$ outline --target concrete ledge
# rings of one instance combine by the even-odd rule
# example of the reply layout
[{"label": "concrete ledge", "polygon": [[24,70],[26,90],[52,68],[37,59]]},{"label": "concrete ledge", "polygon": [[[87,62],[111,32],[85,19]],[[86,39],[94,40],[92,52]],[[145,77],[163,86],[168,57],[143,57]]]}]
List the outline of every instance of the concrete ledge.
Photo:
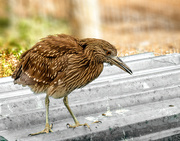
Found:
[{"label": "concrete ledge", "polygon": [[[10,140],[28,140],[26,141],[35,140],[39,141],[50,140],[99,140],[137,140],[139,141],[144,139],[150,140],[150,135],[154,136],[158,134],[162,133],[162,138],[166,138],[167,136],[163,136],[163,132],[169,131],[169,136],[172,136],[174,132],[170,132],[169,130],[178,129],[180,125],[179,120],[180,112],[179,108],[180,86],[180,54],[174,54],[158,57],[154,57],[152,53],[136,55],[123,58],[132,69],[134,74],[131,76],[121,71],[116,67],[106,65],[104,70],[100,77],[84,88],[75,91],[69,95],[69,100],[70,106],[81,123],[86,122],[90,124],[92,131],[89,130],[84,127],[79,127],[75,129],[66,129],[66,123],[73,123],[72,118],[63,104],[62,100],[50,99],[50,120],[54,125],[54,133],[41,135],[33,137],[27,137],[28,134],[42,130],[45,125],[45,116],[44,99],[45,95],[33,95],[31,91],[26,87],[22,87],[18,85],[13,85],[11,77],[0,79],[0,135]],[[102,121],[102,123],[91,123],[98,120]],[[101,116],[104,113],[110,116]]]},{"label": "concrete ledge", "polygon": [[[31,137],[27,136],[30,133],[39,131],[43,129],[44,125],[31,126],[31,128],[26,128],[26,130],[22,129],[16,130],[16,133],[12,133],[11,131],[7,131],[1,132],[1,135],[5,137],[10,140],[14,140],[16,138],[19,141],[47,141],[54,140],[58,141],[65,140],[90,140],[97,141],[101,140],[105,141],[114,140],[123,140],[127,139],[129,140],[137,137],[142,138],[148,134],[152,134],[160,131],[169,129],[176,128],[180,126],[180,104],[179,106],[180,97],[175,99],[167,100],[159,102],[155,102],[146,104],[123,108],[110,111],[112,116],[102,116],[103,112],[81,117],[77,117],[82,123],[87,122],[91,127],[91,131],[85,127],[79,127],[75,129],[69,129],[65,127],[66,123],[73,123],[72,119],[66,119],[62,121],[58,121],[54,123],[54,129],[53,127],[54,132],[50,134],[45,134]],[[91,123],[95,120],[99,120],[103,123]],[[7,135],[11,133],[11,136],[14,136],[15,138],[10,137],[10,139]],[[21,138],[17,138],[21,134]],[[173,107],[169,106],[173,104]],[[155,138],[158,139],[158,137]]]},{"label": "concrete ledge", "polygon": [[135,141],[179,141],[180,137],[180,127],[176,127],[178,128],[167,129],[169,130],[164,130],[160,132],[153,133],[143,136],[129,139]]}]

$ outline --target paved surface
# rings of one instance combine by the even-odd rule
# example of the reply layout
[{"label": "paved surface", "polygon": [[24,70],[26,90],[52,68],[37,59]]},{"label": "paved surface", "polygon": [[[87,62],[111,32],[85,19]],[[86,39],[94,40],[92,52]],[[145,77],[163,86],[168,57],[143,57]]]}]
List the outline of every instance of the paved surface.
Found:
[{"label": "paved surface", "polygon": [[[88,122],[91,128],[91,132],[87,127],[79,127],[75,129],[68,129],[66,126],[67,123],[73,123],[72,118],[63,104],[62,99],[57,100],[50,98],[50,122],[53,123],[53,133],[29,137],[28,134],[40,131],[45,127],[45,119],[44,94],[39,95],[35,95],[30,91],[28,87],[22,87],[18,85],[14,85],[10,77],[0,79],[0,136],[1,136],[9,140],[30,141],[73,140],[123,140],[127,139],[140,141],[149,140],[167,139],[178,138],[180,123],[180,103],[179,105],[180,97],[180,54],[174,54],[156,57],[151,53],[129,56],[122,58],[133,71],[133,76],[129,75],[123,72],[118,68],[114,66],[105,65],[105,68],[100,77],[90,84],[82,89],[77,90],[69,95],[69,100],[70,106],[81,123]],[[92,123],[95,121],[102,121],[99,123]]]}]

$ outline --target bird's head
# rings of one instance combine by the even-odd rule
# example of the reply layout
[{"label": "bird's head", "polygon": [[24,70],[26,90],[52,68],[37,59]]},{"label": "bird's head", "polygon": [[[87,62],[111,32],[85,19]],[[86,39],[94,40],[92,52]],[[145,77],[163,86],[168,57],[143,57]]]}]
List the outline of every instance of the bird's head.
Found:
[{"label": "bird's head", "polygon": [[89,60],[90,59],[98,60],[100,62],[104,62],[108,63],[112,65],[115,65],[120,68],[126,72],[130,74],[132,74],[132,72],[130,68],[120,59],[117,56],[117,50],[113,45],[106,41],[101,39],[85,38],[87,39],[82,39],[80,42],[81,46],[84,48],[85,52],[85,54],[89,56]]}]

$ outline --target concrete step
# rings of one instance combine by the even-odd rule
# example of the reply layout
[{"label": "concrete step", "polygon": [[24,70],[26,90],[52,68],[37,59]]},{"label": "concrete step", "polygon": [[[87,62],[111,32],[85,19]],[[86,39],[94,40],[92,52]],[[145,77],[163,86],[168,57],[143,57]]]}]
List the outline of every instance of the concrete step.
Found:
[{"label": "concrete step", "polygon": [[[69,104],[76,116],[80,117],[81,121],[85,120],[84,117],[93,115],[97,113],[104,113],[108,111],[114,111],[125,108],[134,107],[142,105],[147,105],[151,103],[160,103],[164,100],[169,101],[180,98],[180,76],[180,62],[179,64],[180,54],[174,54],[158,57],[154,57],[151,52],[146,54],[140,54],[143,59],[138,55],[130,56],[123,58],[134,72],[132,76],[120,71],[117,67],[105,65],[105,68],[100,77],[87,86],[81,89],[75,91],[69,95]],[[5,139],[7,137],[8,133],[13,132],[15,133],[9,137],[21,140],[21,139],[25,138],[18,133],[23,132],[24,135],[33,128],[38,128],[37,124],[44,127],[45,119],[45,114],[44,101],[45,95],[33,95],[29,88],[17,85],[13,85],[12,80],[9,76],[8,78],[0,78],[0,135],[4,135]],[[71,117],[67,110],[64,106],[62,100],[56,100],[52,98],[50,100],[50,121],[57,124],[61,127],[61,123],[72,121]],[[78,136],[74,134],[70,137],[74,136],[74,140]],[[83,131],[82,136],[86,135]],[[31,137],[32,140],[37,137]],[[146,120],[147,116],[143,118]],[[137,119],[131,118],[135,121]],[[125,127],[122,125],[121,129]],[[18,136],[15,136],[16,132]],[[132,136],[133,138],[138,136]],[[69,130],[67,130],[68,134]],[[95,131],[93,135],[94,137]]]},{"label": "concrete step", "polygon": [[[110,96],[102,98],[92,99],[94,100],[88,99],[90,100],[86,99],[80,99],[83,101],[73,101],[73,99],[69,99],[70,106],[74,113],[78,116],[85,116],[85,115],[97,113],[102,111],[106,112],[107,110],[112,109],[111,110],[119,108],[142,104],[158,101],[180,97],[180,84],[178,85],[165,88],[160,88],[152,90],[150,90],[138,93],[130,93],[126,95]],[[45,122],[45,110],[43,101],[41,104],[42,104],[40,108],[38,106],[37,101],[32,98],[25,101],[21,99],[20,104],[15,103],[11,103],[6,105],[2,105],[2,113],[3,113],[0,119],[0,132],[1,130],[10,129],[23,128],[37,124],[40,124]],[[71,118],[67,110],[63,104],[62,100],[58,100],[50,99],[50,119],[54,122],[58,120],[62,120],[67,118]]]},{"label": "concrete step", "polygon": [[[155,73],[140,76],[135,74],[134,78],[122,80],[117,81],[109,83],[108,82],[98,83],[101,84],[88,88],[82,89],[78,91],[73,92],[69,97],[71,107],[78,115],[80,111],[85,114],[94,112],[98,112],[102,110],[107,110],[107,102],[112,109],[118,106],[124,107],[129,106],[155,101],[177,97],[179,96],[179,88],[180,84],[179,80],[180,72],[177,68],[172,72],[166,71]],[[31,91],[28,97],[20,97],[8,99],[3,101],[1,96],[1,114],[2,116],[0,122],[4,123],[4,125],[0,127],[8,128],[12,128],[11,122],[16,129],[18,125],[19,126],[28,126],[20,119],[20,123],[15,120],[18,118],[26,119],[23,117],[28,117],[29,113],[33,113],[34,117],[39,117],[39,115],[43,116],[44,112],[44,95],[37,95],[39,96],[32,95]],[[52,118],[57,120],[66,118],[68,115],[67,111],[63,104],[61,100],[50,99],[50,107]],[[59,111],[63,112],[62,117],[56,113]],[[42,122],[34,118],[33,124],[35,122]],[[12,94],[12,92],[4,94],[7,96]],[[94,111],[94,106],[99,107]],[[11,118],[11,121],[8,125],[8,122]],[[86,110],[88,106],[88,111]],[[22,113],[22,115],[18,115]]]},{"label": "concrete step", "polygon": [[128,139],[128,141],[179,141],[180,139],[180,127],[176,127],[178,128],[167,129],[169,130],[162,130],[164,131],[148,134],[140,137],[136,137],[134,138]]},{"label": "concrete step", "polygon": [[[6,138],[11,141],[15,140],[20,141],[59,141],[64,140],[62,141],[75,140],[81,141],[88,140],[99,141],[104,140],[102,141],[117,140],[124,140],[147,141],[151,139],[158,139],[157,135],[154,137],[152,136],[148,137],[148,135],[154,135],[157,133],[161,134],[169,129],[174,131],[171,133],[176,133],[175,129],[179,129],[180,123],[180,103],[179,105],[180,98],[176,98],[174,99],[166,100],[139,105],[122,108],[118,108],[114,110],[109,110],[108,116],[102,116],[104,113],[104,111],[98,112],[100,113],[91,114],[84,116],[79,116],[78,118],[81,123],[87,122],[90,126],[91,130],[85,127],[79,127],[74,129],[70,129],[66,127],[66,123],[73,123],[72,119],[68,118],[54,122],[50,121],[53,123],[53,133],[34,136],[28,136],[29,133],[37,132],[43,129],[45,125],[41,124],[34,125],[30,127],[8,130],[0,131],[1,136]],[[102,121],[99,123],[92,123],[95,121]],[[160,138],[165,136],[160,135]]]}]

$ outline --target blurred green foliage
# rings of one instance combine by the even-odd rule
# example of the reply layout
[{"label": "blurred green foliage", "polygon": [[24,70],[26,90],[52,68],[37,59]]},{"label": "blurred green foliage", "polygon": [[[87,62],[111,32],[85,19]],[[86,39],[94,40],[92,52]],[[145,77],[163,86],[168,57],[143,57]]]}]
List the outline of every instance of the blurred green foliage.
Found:
[{"label": "blurred green foliage", "polygon": [[51,18],[44,18],[36,17],[34,18],[24,18],[26,19],[17,18],[10,22],[12,23],[10,25],[8,21],[5,22],[4,20],[0,20],[0,25],[4,24],[4,28],[0,30],[0,45],[1,49],[0,52],[4,52],[8,54],[11,53],[15,55],[19,55],[18,54],[23,52],[31,47],[41,38],[51,34],[66,33],[68,34],[69,33],[68,22],[67,22],[64,20],[57,19]]},{"label": "blurred green foliage", "polygon": [[50,35],[63,33],[68,34],[70,33],[68,22],[64,20],[60,19],[56,19],[49,17],[35,17],[33,18],[14,18],[9,21],[8,19],[0,19],[0,77],[5,76],[10,76],[15,68],[15,66],[14,61],[19,59],[20,55],[26,50],[30,48],[37,42],[42,38],[47,36]]},{"label": "blurred green foliage", "polygon": [[4,27],[5,28],[9,26],[10,24],[10,20],[7,18],[0,18],[0,28],[2,31]]}]

